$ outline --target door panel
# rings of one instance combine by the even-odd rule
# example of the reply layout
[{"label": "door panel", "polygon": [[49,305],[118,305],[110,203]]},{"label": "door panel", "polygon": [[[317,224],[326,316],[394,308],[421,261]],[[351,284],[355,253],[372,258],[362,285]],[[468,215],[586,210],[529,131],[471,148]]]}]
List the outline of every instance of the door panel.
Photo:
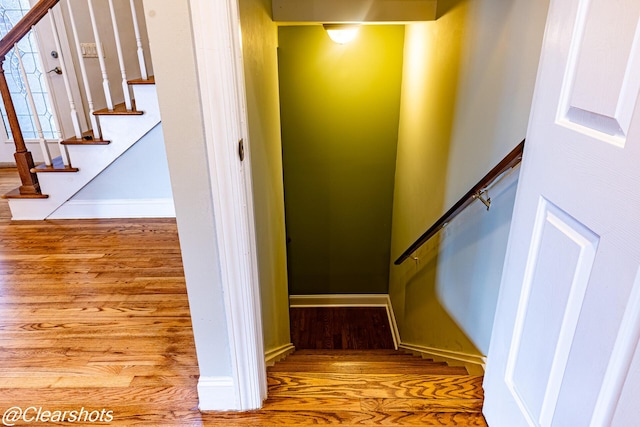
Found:
[{"label": "door panel", "polygon": [[[525,408],[530,419],[548,419],[553,412],[554,403],[558,396],[570,349],[567,345],[572,339],[575,332],[599,238],[590,230],[543,198],[538,211],[533,239],[525,274],[525,280],[518,311],[507,367],[507,379],[515,399]],[[556,348],[556,352],[538,353],[539,348]],[[534,309],[546,305],[547,309],[543,311]],[[548,295],[554,296],[547,306]]]},{"label": "door panel", "polygon": [[602,0],[552,0],[546,30],[505,264],[485,379],[485,415],[491,426],[525,426],[609,425],[612,419],[628,420],[631,402],[638,401],[638,369],[633,362],[640,333],[640,292],[637,275],[640,258],[640,121],[638,114],[638,92],[640,88],[640,3],[633,0],[620,0],[613,3]]},{"label": "door panel", "polygon": [[[640,87],[640,29],[637,24],[640,13],[640,3],[628,4],[599,0],[588,2],[582,2],[578,11],[572,42],[569,48],[567,67],[562,88],[563,95],[558,112],[558,122],[573,129],[618,145],[623,145],[629,130],[631,117],[635,104],[635,95]],[[611,41],[615,39],[615,49],[610,48]]]}]

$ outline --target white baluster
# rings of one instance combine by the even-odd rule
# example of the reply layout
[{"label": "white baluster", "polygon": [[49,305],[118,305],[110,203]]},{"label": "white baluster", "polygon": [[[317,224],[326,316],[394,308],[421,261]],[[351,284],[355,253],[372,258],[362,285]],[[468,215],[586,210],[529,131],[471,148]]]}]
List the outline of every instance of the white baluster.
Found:
[{"label": "white baluster", "polygon": [[[58,138],[58,146],[61,154],[61,158],[65,166],[70,166],[69,156],[66,145],[62,144],[64,138],[62,132],[62,127],[59,118],[58,105],[55,94],[52,89],[48,78],[43,78],[45,89],[49,97],[51,108],[51,112],[53,120],[54,121]],[[41,70],[45,70],[41,55],[36,55],[39,62],[39,66]],[[35,37],[38,38],[36,27],[31,27]]]},{"label": "white baluster", "polygon": [[114,38],[115,38],[117,54],[120,67],[121,74],[122,80],[122,86],[125,104],[127,110],[130,111],[132,110],[131,96],[130,95],[129,86],[127,82],[127,78],[120,37],[116,16],[113,4],[113,0],[109,0],[109,5],[114,33]]},{"label": "white baluster", "polygon": [[114,109],[110,89],[109,81],[105,63],[104,58],[104,54],[100,37],[96,21],[94,9],[92,0],[87,0],[88,2],[90,17],[92,25],[100,67],[103,79],[103,87],[108,110],[112,111]]},{"label": "white baluster", "polygon": [[33,120],[37,131],[40,147],[42,151],[44,162],[47,166],[51,166],[51,157],[43,131],[31,89],[20,52],[17,43],[14,46],[16,56],[17,56],[21,73],[22,79],[24,81],[27,98],[29,103]]},{"label": "white baluster", "polygon": [[62,76],[68,99],[70,107],[71,118],[76,138],[82,138],[82,134],[79,123],[79,119],[68,76],[67,70],[56,25],[53,11],[50,9],[48,14],[50,19],[53,36],[56,48],[58,52],[59,56],[60,67],[62,72]]},{"label": "white baluster", "polygon": [[149,78],[148,77],[142,42],[138,21],[134,0],[130,0],[130,4],[133,21],[135,35],[136,39],[138,59],[141,73],[141,78],[145,80]]},{"label": "white baluster", "polygon": [[89,115],[94,136],[97,140],[102,138],[100,126],[96,116],[93,114],[95,110],[88,77],[87,76],[86,66],[83,57],[75,20],[72,6],[70,0],[67,0],[73,35],[78,59],[82,76],[89,109]]}]

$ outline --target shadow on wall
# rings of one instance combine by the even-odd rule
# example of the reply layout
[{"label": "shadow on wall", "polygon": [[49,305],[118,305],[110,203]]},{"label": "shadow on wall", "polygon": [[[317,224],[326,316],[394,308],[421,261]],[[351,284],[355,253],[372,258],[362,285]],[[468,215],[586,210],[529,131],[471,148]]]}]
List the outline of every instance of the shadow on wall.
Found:
[{"label": "shadow on wall", "polygon": [[518,170],[496,184],[488,192],[492,200],[491,208],[488,212],[482,203],[476,201],[450,223],[441,235],[441,244],[438,262],[436,282],[438,299],[484,355],[488,353],[491,334],[502,274],[518,180]]},{"label": "shadow on wall", "polygon": [[441,262],[442,236],[440,234],[435,236],[413,255],[414,259],[409,259],[405,262],[408,266],[404,267],[406,284],[404,299],[405,311],[404,324],[413,326],[406,329],[402,337],[403,343],[438,348],[476,355],[481,354],[440,302],[437,291],[437,283],[438,269]]}]

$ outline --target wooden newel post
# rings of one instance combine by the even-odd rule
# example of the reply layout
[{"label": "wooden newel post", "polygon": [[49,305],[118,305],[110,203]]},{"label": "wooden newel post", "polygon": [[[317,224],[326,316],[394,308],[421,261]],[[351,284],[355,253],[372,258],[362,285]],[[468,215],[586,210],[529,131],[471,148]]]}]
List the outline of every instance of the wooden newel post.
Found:
[{"label": "wooden newel post", "polygon": [[5,58],[3,55],[0,59],[0,95],[2,97],[13,138],[16,149],[14,156],[22,185],[19,188],[20,194],[28,195],[37,194],[41,194],[40,188],[36,174],[31,172],[31,169],[35,167],[31,153],[26,147],[8,86],[3,67]]}]

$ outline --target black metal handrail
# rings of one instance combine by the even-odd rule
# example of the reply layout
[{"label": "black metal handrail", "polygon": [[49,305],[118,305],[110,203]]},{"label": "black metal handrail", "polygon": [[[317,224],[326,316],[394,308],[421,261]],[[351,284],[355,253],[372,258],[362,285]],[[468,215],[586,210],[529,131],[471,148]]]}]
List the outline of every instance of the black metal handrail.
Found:
[{"label": "black metal handrail", "polygon": [[475,200],[481,198],[485,188],[506,171],[514,167],[521,161],[525,140],[523,140],[473,187],[461,198],[444,214],[411,245],[402,254],[393,264],[398,265],[403,262],[421,246],[425,243],[456,216]]}]

